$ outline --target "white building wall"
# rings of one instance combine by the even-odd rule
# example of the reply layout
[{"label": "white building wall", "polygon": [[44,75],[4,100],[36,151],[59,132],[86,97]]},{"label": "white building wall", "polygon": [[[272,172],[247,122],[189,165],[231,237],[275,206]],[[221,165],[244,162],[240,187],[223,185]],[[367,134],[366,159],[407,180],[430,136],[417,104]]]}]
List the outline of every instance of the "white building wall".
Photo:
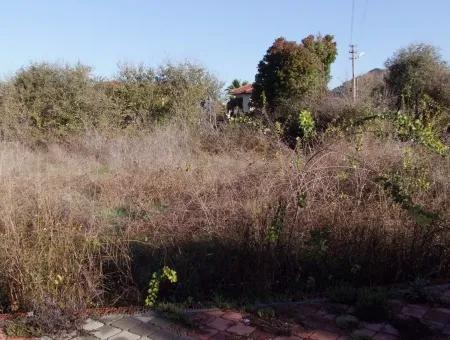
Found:
[{"label": "white building wall", "polygon": [[243,94],[245,95],[241,95],[243,99],[243,112],[245,113],[249,113],[250,111],[250,103],[251,95],[249,94]]}]

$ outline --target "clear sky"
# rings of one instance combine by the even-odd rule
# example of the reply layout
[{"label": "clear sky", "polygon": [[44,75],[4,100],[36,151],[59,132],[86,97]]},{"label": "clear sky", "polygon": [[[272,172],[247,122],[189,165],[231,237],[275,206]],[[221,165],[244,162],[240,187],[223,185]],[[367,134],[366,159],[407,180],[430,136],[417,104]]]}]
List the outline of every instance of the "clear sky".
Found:
[{"label": "clear sky", "polygon": [[[6,76],[32,61],[69,62],[80,62],[93,66],[96,74],[109,77],[117,71],[117,62],[144,63],[153,66],[170,61],[176,62],[188,60],[203,64],[223,81],[228,82],[235,78],[252,81],[259,61],[275,38],[282,36],[290,40],[299,40],[311,33],[333,34],[338,44],[339,55],[332,69],[333,78],[329,86],[333,87],[350,78],[351,71],[348,50],[350,41],[352,0],[252,0],[230,1],[208,0],[0,0],[0,75]],[[412,42],[426,42],[439,46],[445,59],[450,61],[450,0],[356,0],[353,41],[365,55],[360,58],[357,67],[358,74],[382,66],[386,58],[392,55],[395,50]]]}]

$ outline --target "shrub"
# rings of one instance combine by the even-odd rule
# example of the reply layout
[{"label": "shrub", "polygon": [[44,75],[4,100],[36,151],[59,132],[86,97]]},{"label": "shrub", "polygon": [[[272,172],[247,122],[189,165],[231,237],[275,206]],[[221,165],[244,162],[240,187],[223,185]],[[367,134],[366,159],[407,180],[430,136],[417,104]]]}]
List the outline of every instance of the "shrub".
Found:
[{"label": "shrub", "polygon": [[355,312],[358,317],[363,320],[368,321],[382,321],[387,319],[389,315],[388,314],[387,295],[385,291],[381,289],[369,288],[364,288],[359,290],[355,307]]},{"label": "shrub", "polygon": [[4,328],[6,334],[10,337],[24,337],[22,338],[38,337],[42,336],[42,330],[37,326],[33,325],[26,321],[21,319],[12,320],[7,322]]},{"label": "shrub", "polygon": [[330,300],[337,303],[349,304],[353,304],[356,302],[357,298],[357,292],[358,292],[356,288],[350,285],[346,284],[342,284],[336,286],[329,289],[327,294]]},{"label": "shrub", "polygon": [[448,107],[450,103],[448,95],[450,90],[450,70],[447,64],[442,58],[438,51],[434,46],[423,44],[413,44],[396,52],[394,56],[386,61],[386,65],[388,72],[386,79],[386,83],[388,87],[398,98],[398,106],[404,105],[406,109],[411,109],[417,118],[422,113],[420,109],[420,103],[426,95],[438,103]]},{"label": "shrub", "polygon": [[359,321],[355,316],[351,315],[341,315],[336,318],[336,325],[340,328],[346,330],[352,330],[357,328],[359,324]]},{"label": "shrub", "polygon": [[[20,140],[32,146],[47,144],[58,141],[68,141],[74,134],[81,134],[94,130],[103,134],[112,134],[129,126],[130,130],[154,128],[156,124],[177,118],[184,123],[196,123],[207,121],[215,124],[217,116],[221,109],[218,103],[221,93],[221,83],[201,66],[190,63],[164,65],[157,69],[142,66],[123,65],[114,79],[110,81],[93,77],[90,68],[79,64],[74,66],[42,63],[31,65],[20,70],[10,79],[0,85],[0,126],[1,138],[9,140]],[[207,101],[208,108],[203,107]]]},{"label": "shrub", "polygon": [[42,141],[49,138],[54,140],[76,132],[84,131],[89,128],[98,127],[102,120],[102,115],[106,115],[110,109],[107,99],[96,92],[94,86],[95,82],[90,73],[90,68],[79,64],[74,66],[41,63],[43,64],[33,64],[20,70],[4,85],[0,103],[2,135],[7,138],[32,138]]},{"label": "shrub", "polygon": [[177,273],[172,269],[166,266],[164,266],[161,270],[152,274],[152,278],[149,283],[148,295],[145,300],[145,305],[148,307],[153,307],[155,303],[159,293],[161,282],[166,280],[171,283],[177,283]]}]

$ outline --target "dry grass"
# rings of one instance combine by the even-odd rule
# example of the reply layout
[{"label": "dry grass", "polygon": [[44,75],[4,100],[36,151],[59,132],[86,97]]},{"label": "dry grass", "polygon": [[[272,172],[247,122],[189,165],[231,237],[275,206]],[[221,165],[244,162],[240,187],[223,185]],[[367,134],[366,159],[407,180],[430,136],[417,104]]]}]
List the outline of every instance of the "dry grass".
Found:
[{"label": "dry grass", "polygon": [[73,140],[67,145],[51,145],[45,151],[31,150],[17,143],[0,143],[0,189],[3,195],[0,205],[0,279],[9,296],[10,302],[23,309],[46,303],[66,310],[136,298],[135,287],[142,293],[152,272],[166,263],[179,272],[180,282],[172,296],[205,298],[211,294],[262,294],[325,287],[337,281],[351,281],[356,284],[387,283],[427,274],[445,274],[448,268],[450,202],[449,159],[431,155],[428,151],[413,146],[413,162],[420,162],[430,187],[413,193],[414,202],[440,214],[441,220],[426,228],[419,226],[376,180],[378,176],[395,171],[408,175],[403,166],[407,144],[365,135],[357,142],[341,137],[327,137],[311,152],[295,152],[258,132],[229,127],[222,131],[170,124],[143,135],[109,138],[93,133]]}]

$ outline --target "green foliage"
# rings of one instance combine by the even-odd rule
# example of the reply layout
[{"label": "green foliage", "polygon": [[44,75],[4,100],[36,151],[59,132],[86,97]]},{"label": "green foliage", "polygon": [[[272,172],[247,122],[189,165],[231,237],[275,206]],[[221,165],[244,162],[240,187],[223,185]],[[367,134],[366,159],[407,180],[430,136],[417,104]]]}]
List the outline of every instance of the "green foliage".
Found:
[{"label": "green foliage", "polygon": [[331,230],[328,226],[323,228],[317,228],[310,231],[310,238],[308,242],[309,249],[311,256],[316,257],[319,259],[325,256],[328,251],[329,247],[329,241]]},{"label": "green foliage", "polygon": [[177,64],[179,65],[169,64],[156,69],[143,66],[123,65],[120,70],[114,82],[106,84],[109,97],[120,109],[123,124],[127,125],[131,124],[148,125],[154,122],[176,117],[191,121],[199,120],[202,112],[200,103],[208,99],[219,100],[221,84],[217,79],[200,66],[189,63]]},{"label": "green foliage", "polygon": [[336,57],[337,51],[333,36],[329,35],[315,37],[311,35],[306,38],[299,44],[293,41],[287,41],[283,38],[278,38],[268,50],[266,54],[258,66],[258,72],[255,78],[254,89],[252,96],[253,102],[259,107],[263,107],[263,98],[265,97],[267,101],[267,108],[272,112],[280,101],[287,98],[302,98],[306,96],[316,96],[321,94],[326,88],[327,83],[330,77],[330,66]]},{"label": "green foliage", "polygon": [[412,140],[423,145],[427,147],[431,150],[441,155],[445,155],[449,149],[438,137],[434,127],[431,123],[425,124],[420,119],[416,119],[409,115],[398,113],[395,118],[394,123],[398,137],[404,140]]},{"label": "green foliage", "polygon": [[262,128],[261,122],[251,117],[242,115],[242,116],[231,117],[230,119],[230,123],[233,125],[238,125],[245,126],[258,129]]},{"label": "green foliage", "polygon": [[19,319],[7,321],[4,328],[5,334],[10,337],[24,337],[22,338],[38,337],[42,336],[42,330],[38,327],[29,323],[25,320]]},{"label": "green foliage", "polygon": [[284,228],[284,220],[286,213],[286,206],[285,204],[280,202],[278,205],[277,209],[270,225],[267,238],[270,243],[276,243],[279,239]]},{"label": "green foliage", "polygon": [[389,312],[387,302],[387,292],[380,288],[363,288],[358,291],[356,304],[355,309],[356,316],[365,321],[383,321],[387,319],[389,315],[388,314]]},{"label": "green foliage", "polygon": [[228,91],[230,91],[232,90],[248,84],[248,82],[246,81],[242,81],[238,79],[234,79],[231,83],[227,88]]},{"label": "green foliage", "polygon": [[108,81],[93,77],[90,68],[79,64],[74,66],[42,63],[31,65],[20,70],[8,81],[0,83],[0,125],[2,136],[11,139],[25,140],[30,143],[37,142],[45,143],[66,138],[71,135],[89,130],[104,131],[117,131],[129,126],[144,128],[149,128],[156,123],[178,118],[189,123],[197,123],[206,118],[206,113],[201,104],[208,100],[214,103],[220,99],[221,83],[203,68],[189,63],[164,65],[157,69],[142,66],[122,65],[115,79]]},{"label": "green foliage", "polygon": [[305,208],[307,203],[307,193],[297,193],[297,206],[301,208]]},{"label": "green foliage", "polygon": [[389,191],[394,201],[402,206],[409,214],[412,219],[420,226],[426,227],[429,226],[440,219],[439,215],[433,212],[429,211],[421,206],[413,203],[412,199],[409,193],[405,191],[402,185],[402,179],[399,175],[395,175],[389,178],[382,176],[377,178],[377,181],[383,183],[385,189]]},{"label": "green foliage", "polygon": [[161,281],[167,281],[171,283],[177,283],[177,275],[176,271],[166,266],[164,266],[161,270],[152,274],[152,277],[149,283],[148,294],[145,300],[145,305],[148,307],[153,307],[158,297]]},{"label": "green foliage", "polygon": [[421,114],[420,109],[420,102],[425,96],[429,96],[437,103],[448,107],[450,104],[450,70],[447,64],[442,58],[438,51],[434,46],[423,44],[413,44],[396,52],[394,56],[386,61],[386,66],[388,73],[386,80],[387,87],[397,98],[398,107],[402,106],[408,110],[412,110],[417,118]]},{"label": "green foliage", "polygon": [[273,308],[269,307],[264,307],[266,308],[259,308],[256,313],[258,317],[262,318],[263,319],[273,319],[276,315],[275,311]]},{"label": "green foliage", "polygon": [[[42,63],[31,65],[18,71],[13,78],[4,84],[3,94],[0,101],[0,110],[2,114],[0,120],[4,135],[8,136],[12,133],[18,135],[27,133],[36,137],[44,136],[59,137],[91,127],[97,127],[101,124],[106,112],[111,106],[104,95],[96,92],[95,81],[91,75],[89,67],[78,64],[74,66]],[[108,119],[113,120],[114,116]]]},{"label": "green foliage", "polygon": [[[386,112],[384,113],[368,115],[356,120],[350,120],[349,125],[345,128],[349,131],[357,132],[363,130],[365,126],[376,120],[392,124],[393,128],[393,135],[401,141],[411,141],[424,146],[438,154],[444,156],[448,153],[448,146],[440,139],[438,126],[436,125],[440,122],[439,117],[435,117],[432,119],[415,118],[409,114],[398,112]],[[381,131],[381,129],[385,129],[385,126],[380,126],[376,132],[381,137],[386,137],[389,133],[386,131]]]},{"label": "green foliage", "polygon": [[316,133],[315,126],[314,118],[309,110],[302,110],[299,115],[299,125],[302,132],[302,136],[305,141],[309,140],[314,137]]}]

